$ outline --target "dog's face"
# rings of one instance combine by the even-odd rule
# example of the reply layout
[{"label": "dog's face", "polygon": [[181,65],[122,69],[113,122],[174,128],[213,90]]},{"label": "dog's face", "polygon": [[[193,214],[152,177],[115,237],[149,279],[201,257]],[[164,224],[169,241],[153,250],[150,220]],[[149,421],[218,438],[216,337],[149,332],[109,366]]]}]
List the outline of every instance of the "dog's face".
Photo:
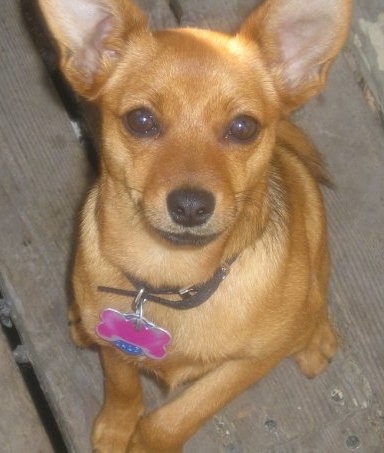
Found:
[{"label": "dog's face", "polygon": [[[324,84],[329,67],[340,49],[347,31],[349,2],[345,0],[317,0],[304,4],[299,0],[269,0],[249,16],[235,37],[207,31],[187,29],[151,33],[143,13],[130,2],[115,0],[41,0],[41,6],[60,48],[62,69],[73,86],[81,95],[98,101],[103,119],[103,134],[101,160],[102,192],[114,209],[114,227],[109,229],[108,234],[118,226],[120,237],[125,237],[124,228],[138,228],[166,247],[199,247],[216,242],[224,243],[239,222],[247,226],[240,229],[237,240],[241,248],[263,228],[276,199],[270,188],[271,164],[278,121],[319,91]],[[107,216],[101,223],[106,224],[113,215]]]},{"label": "dog's face", "polygon": [[153,233],[175,245],[201,246],[228,234],[238,217],[244,214],[245,207],[252,204],[257,226],[263,215],[266,181],[274,139],[275,125],[278,114],[278,102],[270,75],[258,58],[256,46],[245,46],[237,39],[209,32],[188,30],[160,32],[136,43],[124,57],[107,84],[101,99],[106,146],[103,151],[103,161],[107,175],[123,188],[122,197],[128,197],[133,201],[138,214]]}]

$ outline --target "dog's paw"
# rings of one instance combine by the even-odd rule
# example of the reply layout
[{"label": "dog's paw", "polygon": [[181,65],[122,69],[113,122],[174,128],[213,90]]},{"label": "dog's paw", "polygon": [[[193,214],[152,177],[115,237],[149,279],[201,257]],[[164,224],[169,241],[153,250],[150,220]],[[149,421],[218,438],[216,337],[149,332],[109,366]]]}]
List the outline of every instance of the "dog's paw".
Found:
[{"label": "dog's paw", "polygon": [[130,450],[127,450],[128,442],[127,435],[119,429],[109,427],[108,429],[99,425],[94,431],[92,438],[92,453],[125,453]]},{"label": "dog's paw", "polygon": [[318,326],[313,335],[306,348],[294,355],[294,358],[298,364],[303,374],[310,378],[312,378],[323,372],[331,361],[337,350],[337,340],[334,332],[328,320]]},{"label": "dog's paw", "polygon": [[131,440],[127,449],[125,453],[181,453],[183,449],[179,448],[174,448],[167,446],[164,448],[158,447],[160,448],[155,448],[151,446],[148,446],[142,437],[139,433],[135,433]]},{"label": "dog's paw", "polygon": [[[182,446],[175,446],[176,435],[169,435],[168,429],[166,433],[162,432],[162,429],[157,422],[156,417],[152,417],[150,414],[141,418],[137,424],[134,432],[131,438],[127,449],[127,453],[182,453]],[[181,442],[185,442],[185,438],[184,440]]]},{"label": "dog's paw", "polygon": [[129,441],[135,424],[129,426],[129,417],[126,417],[126,412],[120,411],[117,408],[116,411],[110,411],[102,410],[96,419],[94,423],[92,434],[92,448],[93,453],[126,453]]}]

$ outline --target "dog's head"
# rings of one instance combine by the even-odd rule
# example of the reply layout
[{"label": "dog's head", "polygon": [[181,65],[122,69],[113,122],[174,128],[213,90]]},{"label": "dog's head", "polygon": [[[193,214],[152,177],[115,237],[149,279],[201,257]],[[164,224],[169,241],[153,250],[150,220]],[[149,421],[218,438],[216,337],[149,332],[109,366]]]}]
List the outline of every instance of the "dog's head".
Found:
[{"label": "dog's head", "polygon": [[[236,224],[246,225],[238,235],[238,242],[246,242],[265,226],[273,202],[270,189],[271,167],[277,125],[280,120],[320,91],[324,84],[329,67],[343,44],[348,29],[350,0],[270,0],[265,2],[248,17],[234,36],[196,29],[181,29],[150,32],[144,14],[129,0],[40,0],[41,7],[60,49],[62,70],[75,90],[81,95],[98,103],[102,114],[103,134],[101,158],[101,188],[115,207],[110,214],[120,226],[138,224],[153,240],[162,242],[165,247],[199,247],[217,242],[225,242]],[[134,215],[136,221],[130,224],[126,217]]]}]

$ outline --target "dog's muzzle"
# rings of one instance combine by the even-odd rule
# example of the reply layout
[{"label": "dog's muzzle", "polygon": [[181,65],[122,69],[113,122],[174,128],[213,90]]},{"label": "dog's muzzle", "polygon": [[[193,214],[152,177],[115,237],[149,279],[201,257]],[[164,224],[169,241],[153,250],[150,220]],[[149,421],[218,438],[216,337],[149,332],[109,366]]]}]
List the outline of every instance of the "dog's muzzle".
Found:
[{"label": "dog's muzzle", "polygon": [[216,203],[215,197],[211,192],[199,189],[181,188],[169,192],[166,198],[166,205],[169,218],[173,225],[166,229],[156,228],[157,232],[166,240],[176,245],[180,245],[203,246],[213,240],[220,234],[212,231],[207,225],[214,212]]}]

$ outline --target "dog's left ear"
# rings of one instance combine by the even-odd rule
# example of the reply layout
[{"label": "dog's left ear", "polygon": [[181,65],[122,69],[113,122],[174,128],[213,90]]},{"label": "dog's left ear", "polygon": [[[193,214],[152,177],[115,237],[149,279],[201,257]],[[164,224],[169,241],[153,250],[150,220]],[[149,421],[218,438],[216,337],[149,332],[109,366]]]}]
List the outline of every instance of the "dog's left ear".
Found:
[{"label": "dog's left ear", "polygon": [[113,0],[39,0],[39,4],[49,28],[59,47],[61,69],[73,88],[81,95],[89,99],[96,98],[108,77],[115,67],[125,46],[137,36],[150,36],[146,16],[131,1]]},{"label": "dog's left ear", "polygon": [[282,104],[283,110],[286,114],[300,106],[312,96],[317,94],[325,84],[327,74],[331,64],[343,46],[348,31],[351,11],[351,0],[267,0],[248,17],[240,29],[238,37],[255,41],[259,46],[266,63],[273,76]]}]

